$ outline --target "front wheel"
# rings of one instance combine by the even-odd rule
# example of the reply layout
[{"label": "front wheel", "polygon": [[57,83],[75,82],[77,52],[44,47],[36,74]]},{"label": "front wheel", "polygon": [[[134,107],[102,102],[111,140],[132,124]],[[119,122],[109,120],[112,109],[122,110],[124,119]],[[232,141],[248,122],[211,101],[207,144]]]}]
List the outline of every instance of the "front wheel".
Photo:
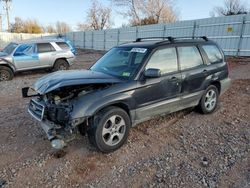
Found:
[{"label": "front wheel", "polygon": [[115,107],[108,107],[97,114],[94,118],[95,119],[91,129],[88,132],[88,137],[91,143],[98,148],[101,152],[108,153],[118,149],[119,148],[125,143],[128,137],[129,131],[131,126],[131,122],[129,117],[127,113],[123,109]]},{"label": "front wheel", "polygon": [[13,79],[14,75],[11,69],[7,67],[3,66],[1,66],[0,69],[0,81],[5,81],[12,80]]},{"label": "front wheel", "polygon": [[213,112],[216,108],[218,103],[218,97],[219,93],[217,87],[212,85],[210,85],[206,90],[203,95],[200,102],[198,108],[199,106],[200,111],[204,114],[208,114]]}]

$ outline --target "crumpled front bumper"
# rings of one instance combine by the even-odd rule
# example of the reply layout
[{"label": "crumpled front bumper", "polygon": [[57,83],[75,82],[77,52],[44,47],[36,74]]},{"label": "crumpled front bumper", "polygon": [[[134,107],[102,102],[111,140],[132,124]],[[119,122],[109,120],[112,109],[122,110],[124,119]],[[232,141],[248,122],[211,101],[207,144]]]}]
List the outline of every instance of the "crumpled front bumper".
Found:
[{"label": "crumpled front bumper", "polygon": [[58,135],[55,127],[57,126],[52,122],[45,120],[46,121],[41,121],[40,124],[42,128],[46,134],[48,139],[51,143],[52,147],[56,149],[61,149],[65,147],[66,145],[66,143],[61,135]]},{"label": "crumpled front bumper", "polygon": [[46,106],[44,102],[44,101],[36,99],[31,99],[28,109],[29,114],[35,119],[40,122],[40,125],[46,134],[48,139],[51,143],[52,147],[54,147],[56,149],[61,149],[66,146],[66,143],[74,138],[74,133],[71,129],[67,129],[65,125],[60,125],[48,120],[46,116]]}]

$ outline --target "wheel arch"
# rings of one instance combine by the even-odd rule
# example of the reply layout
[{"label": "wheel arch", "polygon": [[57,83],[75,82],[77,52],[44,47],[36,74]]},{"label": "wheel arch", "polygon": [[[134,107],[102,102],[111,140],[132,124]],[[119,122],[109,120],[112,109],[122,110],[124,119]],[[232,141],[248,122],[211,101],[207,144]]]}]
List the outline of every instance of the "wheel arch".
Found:
[{"label": "wheel arch", "polygon": [[212,81],[210,85],[214,85],[218,90],[219,94],[221,93],[221,83],[218,81],[213,81],[213,83]]},{"label": "wheel arch", "polygon": [[68,58],[62,57],[58,57],[60,58],[56,58],[53,64],[53,68],[58,60],[65,60],[63,61],[67,62],[68,66],[69,64],[69,63],[67,59]]},{"label": "wheel arch", "polygon": [[122,109],[127,113],[131,120],[131,111],[129,106],[126,102],[118,101],[113,103],[107,104],[106,105],[99,107],[101,108],[96,109],[95,113],[92,115],[94,116],[99,112],[105,109],[106,108],[113,107],[117,107]]},{"label": "wheel arch", "polygon": [[0,64],[0,67],[5,67],[9,68],[12,72],[14,75],[15,71],[14,68],[7,64]]}]

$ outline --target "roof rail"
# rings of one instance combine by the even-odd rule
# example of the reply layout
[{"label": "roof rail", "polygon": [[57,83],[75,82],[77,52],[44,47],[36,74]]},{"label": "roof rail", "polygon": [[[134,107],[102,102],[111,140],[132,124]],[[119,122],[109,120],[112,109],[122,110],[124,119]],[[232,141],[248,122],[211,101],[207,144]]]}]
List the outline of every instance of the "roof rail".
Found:
[{"label": "roof rail", "polygon": [[157,39],[162,39],[164,43],[164,40],[167,40],[172,43],[173,42],[177,39],[202,39],[206,41],[210,40],[205,36],[196,36],[192,37],[194,36],[182,37],[173,37],[170,36],[166,37],[149,37],[141,38],[137,38],[135,42],[140,42],[144,40]]},{"label": "roof rail", "polygon": [[174,37],[174,39],[202,39],[206,41],[208,41],[208,38],[205,36],[187,36],[183,37]]},{"label": "roof rail", "polygon": [[168,37],[149,37],[141,38],[137,38],[135,42],[140,42],[144,40],[157,39],[167,40],[171,42],[173,42],[174,38],[170,36]]}]

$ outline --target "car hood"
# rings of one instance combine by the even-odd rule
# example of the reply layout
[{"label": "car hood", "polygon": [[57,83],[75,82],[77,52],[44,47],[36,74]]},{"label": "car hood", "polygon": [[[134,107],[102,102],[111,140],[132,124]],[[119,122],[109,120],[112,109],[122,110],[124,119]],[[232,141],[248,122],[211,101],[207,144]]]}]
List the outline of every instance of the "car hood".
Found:
[{"label": "car hood", "polygon": [[37,93],[42,94],[40,95],[45,94],[62,87],[71,86],[81,85],[94,84],[102,84],[117,83],[122,82],[122,80],[106,74],[89,70],[69,70],[67,71],[60,71],[53,73],[47,75],[42,77],[34,84],[33,88]]},{"label": "car hood", "polygon": [[0,52],[0,59],[5,57],[9,55],[3,52]]}]

